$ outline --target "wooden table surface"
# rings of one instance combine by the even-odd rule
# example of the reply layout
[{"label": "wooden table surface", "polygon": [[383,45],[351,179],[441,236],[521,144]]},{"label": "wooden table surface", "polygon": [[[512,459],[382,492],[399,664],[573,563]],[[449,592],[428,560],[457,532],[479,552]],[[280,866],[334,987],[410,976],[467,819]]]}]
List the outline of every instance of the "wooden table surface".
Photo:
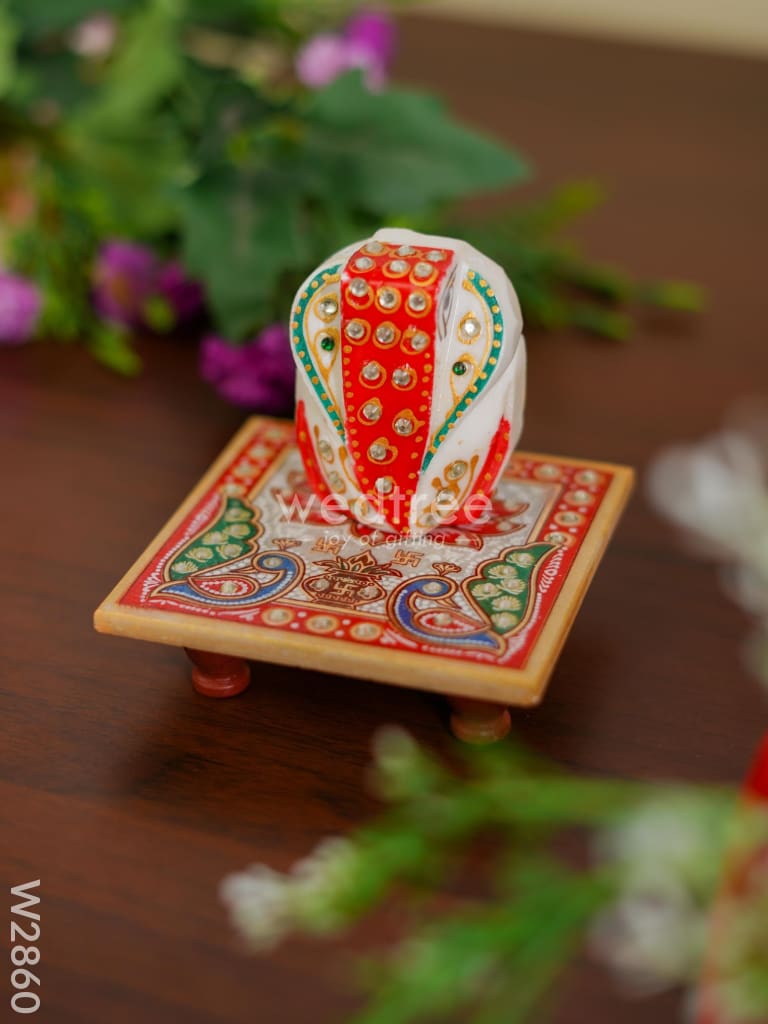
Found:
[{"label": "wooden table surface", "polygon": [[[137,383],[112,376],[75,348],[42,345],[0,353],[0,448],[5,481],[0,536],[2,602],[0,788],[3,876],[9,885],[41,878],[43,1022],[337,1024],[357,1003],[349,988],[352,952],[381,938],[381,922],[363,927],[350,941],[324,945],[294,943],[266,960],[243,957],[216,898],[222,875],[256,860],[284,869],[323,836],[344,832],[367,819],[377,807],[363,782],[371,735],[382,723],[400,723],[437,751],[451,748],[442,701],[416,692],[283,668],[256,666],[251,690],[235,700],[212,703],[191,692],[185,658],[173,649],[99,636],[91,628],[91,613],[238,426],[243,414],[222,404],[196,377],[194,346],[155,340],[143,345],[147,371]],[[631,463],[640,469],[664,443],[712,431],[735,398],[765,390],[768,365],[765,267],[768,65],[759,62],[412,19],[404,22],[399,78],[440,90],[458,112],[522,147],[539,165],[538,189],[568,177],[599,177],[612,199],[579,230],[592,255],[619,261],[639,275],[688,276],[708,288],[707,314],[689,322],[648,315],[629,344],[617,345],[567,333],[531,336],[526,448]],[[766,705],[738,660],[746,623],[721,595],[712,570],[683,553],[669,528],[654,516],[639,488],[595,581],[540,709],[516,713],[516,732],[536,749],[576,769],[613,777],[739,780],[766,719]],[[667,1022],[678,1019],[675,998],[621,1003],[608,976],[584,963],[563,983],[559,1024]]]}]

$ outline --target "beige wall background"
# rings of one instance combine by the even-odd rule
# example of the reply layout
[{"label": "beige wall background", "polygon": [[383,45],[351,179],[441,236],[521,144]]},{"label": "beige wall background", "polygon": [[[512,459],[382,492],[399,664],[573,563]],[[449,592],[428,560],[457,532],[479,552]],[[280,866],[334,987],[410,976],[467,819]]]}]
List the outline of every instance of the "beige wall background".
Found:
[{"label": "beige wall background", "polygon": [[768,0],[422,0],[421,7],[442,15],[476,19],[502,20],[527,26],[637,39],[667,44],[768,56]]}]

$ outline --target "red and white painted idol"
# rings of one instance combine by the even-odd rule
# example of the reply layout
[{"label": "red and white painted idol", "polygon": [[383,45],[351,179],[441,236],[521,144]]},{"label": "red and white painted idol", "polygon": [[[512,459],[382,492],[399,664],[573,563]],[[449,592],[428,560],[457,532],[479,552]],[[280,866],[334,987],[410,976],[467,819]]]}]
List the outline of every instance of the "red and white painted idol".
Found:
[{"label": "red and white painted idol", "polygon": [[525,392],[525,348],[519,304],[511,283],[500,267],[463,241],[385,227],[371,239],[348,247],[327,260],[299,289],[292,312],[291,335],[297,367],[297,434],[309,481],[317,495],[329,505],[379,529],[418,536],[447,524],[462,525],[478,521],[521,432]]}]

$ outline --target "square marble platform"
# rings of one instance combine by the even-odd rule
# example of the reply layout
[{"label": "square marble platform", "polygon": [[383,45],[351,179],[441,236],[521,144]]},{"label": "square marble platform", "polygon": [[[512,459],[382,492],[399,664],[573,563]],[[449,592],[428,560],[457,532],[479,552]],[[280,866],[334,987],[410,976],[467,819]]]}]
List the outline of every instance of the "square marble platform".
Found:
[{"label": "square marble platform", "polygon": [[249,419],[163,529],[95,612],[95,627],[101,632],[184,647],[193,659],[196,688],[215,697],[239,693],[249,682],[244,659],[287,664],[427,690],[465,699],[463,707],[530,705],[540,700],[564,642],[632,487],[633,473],[629,468],[585,460],[517,452],[499,485],[489,521],[478,529],[445,528],[419,540],[393,536],[347,521],[334,526],[326,523],[306,484],[291,422],[258,417]]}]

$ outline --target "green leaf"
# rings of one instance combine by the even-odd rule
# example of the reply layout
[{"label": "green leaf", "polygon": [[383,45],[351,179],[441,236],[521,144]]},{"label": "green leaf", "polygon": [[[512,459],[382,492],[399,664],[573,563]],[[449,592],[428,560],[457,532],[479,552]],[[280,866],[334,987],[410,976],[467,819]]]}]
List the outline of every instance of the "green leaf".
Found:
[{"label": "green leaf", "polygon": [[140,372],[142,364],[140,358],[131,347],[129,337],[125,331],[113,324],[103,322],[98,325],[91,338],[89,346],[91,352],[95,358],[109,368],[125,376],[135,376]]},{"label": "green leaf", "polygon": [[11,0],[11,6],[26,34],[36,37],[58,33],[97,13],[121,14],[137,5],[137,0]]},{"label": "green leaf", "polygon": [[653,306],[680,312],[696,312],[702,310],[704,303],[704,294],[702,289],[696,285],[686,281],[660,281],[647,283],[637,287],[636,295],[639,300]]},{"label": "green leaf", "polygon": [[142,310],[142,319],[155,333],[166,333],[174,328],[176,324],[176,316],[172,304],[162,295],[157,294],[149,297],[144,304]]},{"label": "green leaf", "polygon": [[0,97],[6,94],[12,86],[16,67],[16,58],[15,53],[18,34],[16,22],[9,9],[7,3],[0,3]]},{"label": "green leaf", "polygon": [[589,303],[575,303],[570,307],[569,318],[570,323],[585,330],[610,339],[618,341],[626,340],[631,333],[632,323],[630,317],[625,314]]},{"label": "green leaf", "polygon": [[516,232],[524,231],[529,235],[548,235],[560,230],[587,212],[592,210],[604,201],[604,192],[599,183],[588,179],[568,182],[558,187],[542,200],[535,201],[511,212],[509,222]]},{"label": "green leaf", "polygon": [[268,172],[251,176],[224,171],[211,174],[179,193],[185,265],[202,280],[218,325],[224,335],[234,340],[241,340],[272,316],[287,316],[288,310],[274,311],[273,297],[281,275],[306,263],[308,254],[306,239],[302,231],[301,210],[298,196],[285,189],[281,179]]},{"label": "green leaf", "polygon": [[436,98],[421,93],[395,88],[377,94],[367,90],[359,72],[351,72],[311,96],[305,110],[307,133],[304,144],[322,179],[334,188],[342,188],[347,203],[383,215],[392,213],[413,214],[481,190],[517,184],[527,176],[527,166],[517,153],[453,121]]},{"label": "green leaf", "polygon": [[100,97],[88,113],[88,124],[112,127],[116,124],[139,121],[150,113],[172,90],[182,80],[184,65],[178,36],[183,8],[183,0],[149,0],[145,7],[127,20],[121,33],[118,49],[110,65]]}]

